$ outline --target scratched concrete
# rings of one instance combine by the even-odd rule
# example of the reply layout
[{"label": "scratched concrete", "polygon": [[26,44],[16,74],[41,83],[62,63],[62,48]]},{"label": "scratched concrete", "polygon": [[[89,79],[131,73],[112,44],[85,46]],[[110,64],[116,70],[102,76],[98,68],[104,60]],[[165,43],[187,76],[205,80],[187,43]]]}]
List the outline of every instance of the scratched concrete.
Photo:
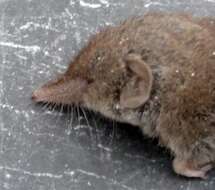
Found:
[{"label": "scratched concrete", "polygon": [[45,81],[53,77],[56,73],[64,71],[69,61],[86,42],[90,35],[102,27],[115,24],[131,15],[139,15],[151,10],[174,11],[183,11],[192,13],[197,16],[215,16],[215,0],[121,0],[8,0],[0,0],[0,190],[7,190],[102,190],[165,190],[169,189],[194,190],[211,190],[215,188],[215,171],[210,172],[210,177],[206,181],[190,180],[176,176],[171,170],[171,159],[166,151],[158,147],[157,143],[143,137],[138,129],[108,121],[95,114],[89,112],[85,114],[82,110],[53,110],[32,104],[30,97],[32,90]]}]

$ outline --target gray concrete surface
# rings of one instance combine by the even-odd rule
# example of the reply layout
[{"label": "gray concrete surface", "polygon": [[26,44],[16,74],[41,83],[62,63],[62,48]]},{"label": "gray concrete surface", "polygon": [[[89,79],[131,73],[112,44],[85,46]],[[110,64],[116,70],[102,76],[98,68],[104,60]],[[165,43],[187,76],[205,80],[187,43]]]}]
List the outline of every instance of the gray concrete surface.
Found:
[{"label": "gray concrete surface", "polygon": [[155,142],[142,136],[138,129],[106,120],[101,117],[90,112],[86,113],[89,123],[84,119],[85,115],[82,110],[76,110],[76,114],[63,110],[52,110],[32,104],[30,98],[32,90],[47,80],[54,77],[58,73],[65,70],[69,61],[87,41],[90,35],[102,27],[115,24],[131,15],[141,15],[150,10],[175,11],[183,11],[192,13],[197,16],[215,16],[215,0],[116,0],[0,0],[0,190],[159,190],[186,190],[215,190],[215,171],[210,172],[210,177],[206,181],[190,180],[175,175],[171,168],[171,158],[166,150],[159,148]]}]

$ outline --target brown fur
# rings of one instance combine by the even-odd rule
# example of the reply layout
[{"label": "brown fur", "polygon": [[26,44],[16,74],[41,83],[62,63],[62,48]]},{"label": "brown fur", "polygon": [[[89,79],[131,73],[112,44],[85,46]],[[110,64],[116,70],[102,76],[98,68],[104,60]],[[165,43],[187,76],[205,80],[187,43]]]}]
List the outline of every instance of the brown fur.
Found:
[{"label": "brown fur", "polygon": [[[215,161],[215,51],[215,21],[211,18],[194,18],[188,15],[175,14],[151,13],[141,17],[134,18],[126,21],[120,25],[115,27],[110,27],[100,32],[91,38],[89,42],[74,59],[65,73],[56,81],[42,87],[34,92],[33,97],[36,101],[40,101],[80,105],[99,112],[106,116],[119,121],[127,122],[131,124],[139,126],[145,134],[151,137],[158,137],[163,145],[169,148],[173,154],[178,159],[174,163],[174,168],[177,173],[191,177],[202,177],[204,176],[192,171],[201,170],[202,167]],[[122,102],[127,105],[122,107]]]}]

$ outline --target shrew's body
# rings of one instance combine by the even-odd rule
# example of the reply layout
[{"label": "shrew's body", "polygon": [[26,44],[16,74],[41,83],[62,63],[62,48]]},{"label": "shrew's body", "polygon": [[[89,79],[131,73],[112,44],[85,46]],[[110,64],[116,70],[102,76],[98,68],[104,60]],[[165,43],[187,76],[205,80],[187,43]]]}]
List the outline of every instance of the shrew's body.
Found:
[{"label": "shrew's body", "polygon": [[62,104],[75,104],[97,111],[110,118],[139,126],[146,135],[158,138],[163,145],[170,149],[175,158],[173,162],[173,166],[176,173],[190,177],[200,177],[204,178],[206,172],[211,169],[215,159],[215,54],[215,20],[208,18],[202,19],[180,14],[151,13],[141,17],[130,19],[117,26],[108,28],[100,32],[91,38],[89,42],[79,53],[74,59],[65,73],[56,80],[50,82],[34,92],[33,97],[35,101],[51,102]]}]

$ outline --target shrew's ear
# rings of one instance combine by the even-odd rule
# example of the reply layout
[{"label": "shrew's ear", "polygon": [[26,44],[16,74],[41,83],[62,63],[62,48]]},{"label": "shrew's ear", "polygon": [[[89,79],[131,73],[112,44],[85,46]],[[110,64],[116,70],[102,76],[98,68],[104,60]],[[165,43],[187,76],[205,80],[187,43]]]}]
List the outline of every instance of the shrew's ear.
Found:
[{"label": "shrew's ear", "polygon": [[133,73],[131,78],[123,89],[120,96],[120,106],[123,108],[135,108],[139,107],[145,103],[149,98],[151,92],[153,80],[153,77],[152,72],[149,66],[142,60],[140,55],[132,53],[127,55],[124,60],[128,69],[130,69],[132,73]]},{"label": "shrew's ear", "polygon": [[87,87],[87,82],[84,80],[79,78],[75,79],[71,79],[67,78],[63,75],[58,77],[58,78],[47,83],[33,92],[32,97],[32,99],[36,102],[46,102],[58,104],[77,104],[81,102],[82,100],[83,95]]}]

